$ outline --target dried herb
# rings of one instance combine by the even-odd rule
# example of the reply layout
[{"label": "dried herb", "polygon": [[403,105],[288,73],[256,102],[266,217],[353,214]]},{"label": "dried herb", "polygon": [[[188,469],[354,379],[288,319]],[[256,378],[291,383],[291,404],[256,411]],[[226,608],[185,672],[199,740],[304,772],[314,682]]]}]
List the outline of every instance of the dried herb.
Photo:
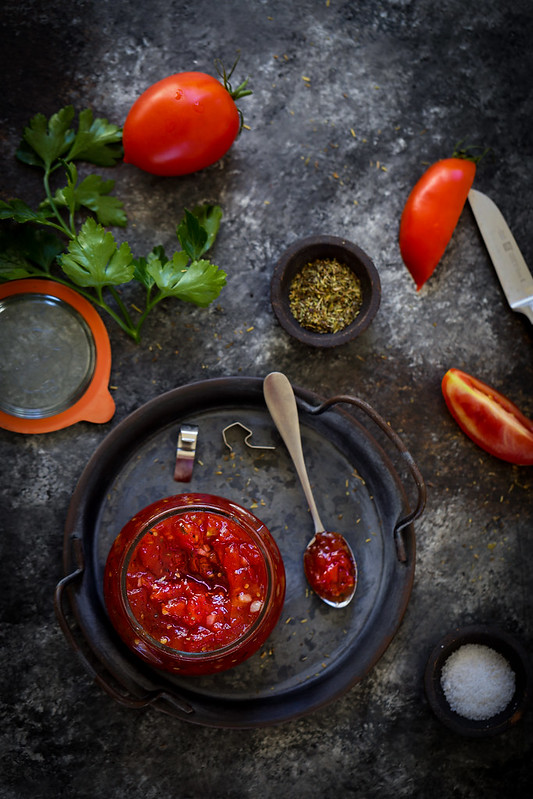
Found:
[{"label": "dried herb", "polygon": [[360,280],[347,265],[335,259],[318,259],[304,265],[292,280],[289,291],[289,300],[291,313],[301,326],[318,333],[337,333],[351,323],[359,313],[362,303],[362,294]]}]

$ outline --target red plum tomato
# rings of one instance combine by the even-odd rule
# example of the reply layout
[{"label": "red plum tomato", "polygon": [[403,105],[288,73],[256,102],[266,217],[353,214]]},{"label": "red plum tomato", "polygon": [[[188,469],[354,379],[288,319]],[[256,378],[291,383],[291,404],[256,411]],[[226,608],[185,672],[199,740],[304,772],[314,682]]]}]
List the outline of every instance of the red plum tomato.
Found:
[{"label": "red plum tomato", "polygon": [[413,278],[419,291],[431,275],[442,257],[456,227],[475,177],[476,165],[474,161],[456,157],[437,161],[425,172],[412,189],[404,208],[400,222],[399,243],[402,259]]},{"label": "red plum tomato", "polygon": [[519,465],[533,465],[533,422],[529,419],[507,398],[481,381],[457,369],[452,368],[447,371],[442,381],[442,392],[449,411],[461,429],[480,447],[492,455],[505,461]]},{"label": "red plum tomato", "polygon": [[128,114],[123,129],[124,162],[132,164],[147,172],[162,176],[178,176],[193,173],[218,161],[230,148],[240,130],[240,115],[230,92],[217,80],[208,74],[197,72],[184,72],[169,76],[153,84],[135,101]]}]

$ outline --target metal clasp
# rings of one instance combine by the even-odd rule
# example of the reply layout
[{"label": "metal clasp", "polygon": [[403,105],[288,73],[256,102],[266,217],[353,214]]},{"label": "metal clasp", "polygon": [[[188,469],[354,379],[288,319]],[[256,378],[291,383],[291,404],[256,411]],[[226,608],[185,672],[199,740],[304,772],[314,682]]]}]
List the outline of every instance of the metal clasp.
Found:
[{"label": "metal clasp", "polygon": [[229,425],[224,428],[222,432],[223,439],[225,444],[231,452],[233,447],[228,443],[226,436],[226,432],[232,428],[238,426],[244,430],[247,434],[244,439],[244,443],[250,448],[255,449],[263,449],[274,450],[276,446],[266,445],[255,445],[250,443],[250,440],[253,435],[252,430],[240,422],[236,421]]},{"label": "metal clasp", "polygon": [[180,427],[177,444],[176,455],[176,461],[174,475],[174,480],[180,482],[188,482],[191,480],[195,457],[199,428],[197,425],[184,424]]}]

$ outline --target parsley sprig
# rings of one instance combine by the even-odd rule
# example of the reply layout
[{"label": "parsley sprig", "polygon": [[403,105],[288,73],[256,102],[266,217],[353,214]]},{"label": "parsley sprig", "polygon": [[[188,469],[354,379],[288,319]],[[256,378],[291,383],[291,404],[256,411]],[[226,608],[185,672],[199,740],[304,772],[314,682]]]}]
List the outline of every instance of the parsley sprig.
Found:
[{"label": "parsley sprig", "polygon": [[[168,258],[163,247],[157,245],[146,257],[134,257],[127,242],[118,245],[108,226],[126,227],[127,219],[122,202],[111,194],[116,182],[92,173],[81,179],[75,162],[82,161],[105,167],[115,166],[122,158],[122,129],[104,119],[95,119],[90,108],[79,113],[77,128],[74,122],[75,112],[73,106],[66,106],[48,119],[37,113],[26,128],[16,155],[23,163],[42,169],[45,197],[36,209],[20,199],[0,200],[0,219],[9,221],[0,230],[0,281],[31,277],[45,277],[75,287],[78,292],[109,314],[134,341],[140,342],[142,326],[149,312],[163,299],[173,297],[206,308],[219,294],[226,282],[226,273],[204,257],[215,241],[222,216],[221,207],[207,204],[186,211],[176,230],[181,249]],[[144,307],[133,317],[122,299],[118,287],[133,280],[144,289]],[[54,189],[52,185],[57,172],[67,183]],[[82,215],[85,219],[78,230],[78,221]]]}]

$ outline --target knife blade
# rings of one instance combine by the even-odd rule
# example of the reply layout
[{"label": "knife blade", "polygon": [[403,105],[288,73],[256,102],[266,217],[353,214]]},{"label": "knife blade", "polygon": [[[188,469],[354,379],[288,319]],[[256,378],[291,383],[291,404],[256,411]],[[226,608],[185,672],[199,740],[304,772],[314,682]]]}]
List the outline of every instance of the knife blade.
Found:
[{"label": "knife blade", "polygon": [[533,277],[503,216],[496,205],[488,196],[477,190],[471,189],[468,196],[469,203],[500,282],[511,309],[524,314],[533,325]]}]

